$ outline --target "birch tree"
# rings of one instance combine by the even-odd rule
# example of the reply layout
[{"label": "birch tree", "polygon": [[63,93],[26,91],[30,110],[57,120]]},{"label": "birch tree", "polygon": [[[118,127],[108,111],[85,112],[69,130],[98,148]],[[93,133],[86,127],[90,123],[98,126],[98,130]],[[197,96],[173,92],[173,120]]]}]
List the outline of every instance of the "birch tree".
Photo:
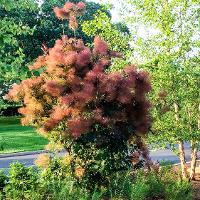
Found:
[{"label": "birch tree", "polygon": [[[153,91],[152,100],[154,101],[153,118],[152,134],[149,140],[152,143],[165,147],[169,144],[172,150],[176,150],[180,158],[182,173],[182,177],[187,178],[194,179],[195,169],[200,136],[200,85],[200,66],[199,53],[200,48],[199,37],[200,39],[199,19],[200,11],[199,0],[170,0],[125,0],[122,5],[125,14],[127,23],[131,29],[134,40],[132,43],[137,54],[134,54],[134,60],[144,68],[150,72],[152,77]],[[187,171],[184,147],[184,142],[191,142],[191,165],[189,177]],[[141,35],[138,30],[142,29],[145,34]],[[178,151],[175,147],[175,144],[178,144]]]}]

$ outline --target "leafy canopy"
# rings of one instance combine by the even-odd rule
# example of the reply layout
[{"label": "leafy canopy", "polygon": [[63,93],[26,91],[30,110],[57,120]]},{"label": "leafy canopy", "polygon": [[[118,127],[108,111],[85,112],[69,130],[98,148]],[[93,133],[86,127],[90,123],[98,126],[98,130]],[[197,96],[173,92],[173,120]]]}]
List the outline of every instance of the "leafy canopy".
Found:
[{"label": "leafy canopy", "polygon": [[[152,100],[154,103],[153,115],[154,121],[152,129],[156,135],[151,137],[150,141],[163,146],[169,143],[173,146],[178,140],[187,141],[193,140],[198,141],[200,136],[199,123],[199,111],[200,95],[199,91],[200,85],[200,79],[199,46],[199,1],[174,1],[176,0],[168,1],[131,0],[126,2],[125,11],[129,10],[130,14],[127,20],[134,36],[133,46],[137,54],[134,54],[137,62],[150,72],[152,77],[152,88],[153,86]],[[146,33],[145,37],[138,34],[138,29],[142,27]]]}]

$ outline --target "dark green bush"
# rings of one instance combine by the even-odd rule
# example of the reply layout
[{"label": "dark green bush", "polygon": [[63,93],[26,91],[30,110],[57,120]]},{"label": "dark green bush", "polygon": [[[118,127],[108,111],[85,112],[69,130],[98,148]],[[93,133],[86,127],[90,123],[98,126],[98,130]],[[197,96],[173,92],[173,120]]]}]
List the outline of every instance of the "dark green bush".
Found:
[{"label": "dark green bush", "polygon": [[3,189],[6,185],[7,181],[7,178],[3,171],[0,170],[0,200],[4,199],[3,198]]},{"label": "dark green bush", "polygon": [[0,170],[0,191],[5,187],[7,178],[3,171]]}]

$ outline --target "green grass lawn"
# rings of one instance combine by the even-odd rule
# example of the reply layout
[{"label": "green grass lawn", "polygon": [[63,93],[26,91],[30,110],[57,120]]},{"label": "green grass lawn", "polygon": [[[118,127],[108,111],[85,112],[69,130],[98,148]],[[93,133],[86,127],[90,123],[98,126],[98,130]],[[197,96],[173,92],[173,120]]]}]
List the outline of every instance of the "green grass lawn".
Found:
[{"label": "green grass lawn", "polygon": [[44,145],[46,145],[48,141],[36,133],[32,127],[22,126],[20,124],[20,118],[18,117],[0,117],[0,154],[3,153],[7,153],[25,151],[32,151],[44,149]]}]

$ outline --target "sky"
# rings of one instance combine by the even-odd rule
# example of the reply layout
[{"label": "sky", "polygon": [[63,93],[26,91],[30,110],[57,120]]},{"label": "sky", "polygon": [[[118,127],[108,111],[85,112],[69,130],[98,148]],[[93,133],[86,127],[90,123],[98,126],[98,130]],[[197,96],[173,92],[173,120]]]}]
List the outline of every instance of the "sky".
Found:
[{"label": "sky", "polygon": [[[93,2],[106,4],[108,3],[113,5],[113,8],[111,10],[112,20],[113,22],[117,22],[122,21],[122,18],[120,16],[120,4],[116,2],[119,0],[86,0],[89,1],[93,1]],[[147,31],[143,25],[142,25],[138,27],[137,34],[138,36],[143,38],[146,39],[147,39],[149,32],[151,32],[151,34],[157,34],[157,31],[154,29],[150,30],[149,29],[147,33]]]},{"label": "sky", "polygon": [[116,0],[86,0],[88,1],[92,1],[97,3],[108,4],[106,3],[111,4],[113,4],[113,9],[111,9],[112,19],[112,21],[116,22],[120,21],[119,12],[119,7],[117,5],[119,4],[115,3],[118,1]]}]

